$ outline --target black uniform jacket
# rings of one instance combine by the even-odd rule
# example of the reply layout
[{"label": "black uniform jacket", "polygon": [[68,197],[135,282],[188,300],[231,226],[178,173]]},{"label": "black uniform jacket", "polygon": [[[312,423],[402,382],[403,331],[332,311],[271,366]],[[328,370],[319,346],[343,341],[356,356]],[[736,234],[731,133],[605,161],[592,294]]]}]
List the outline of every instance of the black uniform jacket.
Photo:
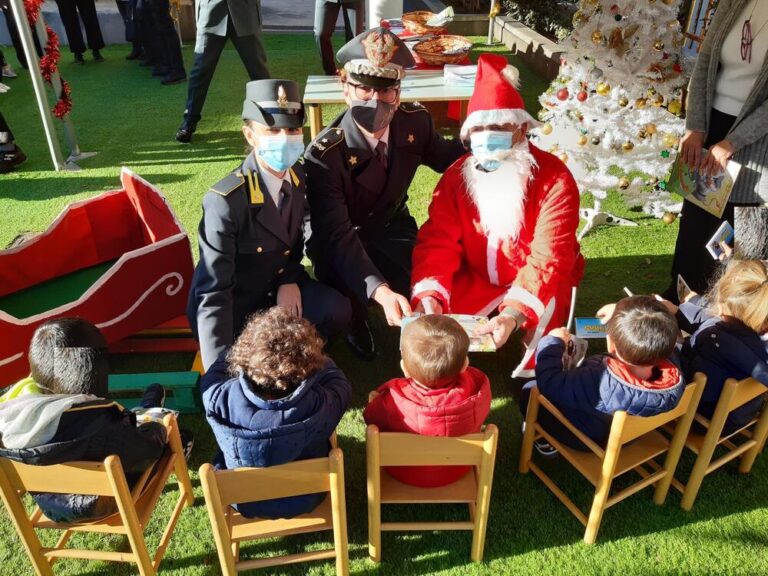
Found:
[{"label": "black uniform jacket", "polygon": [[292,183],[290,227],[286,230],[278,210],[265,186],[253,155],[249,154],[240,168],[213,186],[205,195],[203,201],[203,216],[199,226],[198,238],[200,259],[195,271],[188,304],[188,317],[199,339],[204,365],[209,367],[228,346],[233,344],[236,335],[242,328],[248,315],[258,310],[274,305],[277,288],[283,284],[300,283],[308,277],[301,263],[304,243],[303,226],[305,207],[305,180],[303,168],[298,162],[289,170]]},{"label": "black uniform jacket", "polygon": [[445,140],[436,132],[430,113],[418,103],[404,103],[397,109],[391,122],[388,143],[388,168],[384,170],[348,110],[344,112],[309,145],[305,154],[307,176],[309,184],[308,198],[311,212],[312,236],[309,246],[309,254],[320,276],[335,275],[364,302],[385,279],[366,253],[366,244],[372,244],[397,234],[414,244],[416,233],[416,225],[406,206],[408,188],[418,167],[423,164],[441,173],[466,152],[459,140]]}]

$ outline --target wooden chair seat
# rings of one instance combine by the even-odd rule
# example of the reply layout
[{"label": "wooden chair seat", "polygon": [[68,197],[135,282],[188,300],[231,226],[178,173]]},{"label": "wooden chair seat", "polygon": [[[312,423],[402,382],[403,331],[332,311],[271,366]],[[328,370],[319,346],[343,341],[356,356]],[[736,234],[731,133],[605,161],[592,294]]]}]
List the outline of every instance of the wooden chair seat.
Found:
[{"label": "wooden chair seat", "polygon": [[[486,426],[484,432],[457,437],[434,437],[403,433],[380,433],[376,425],[368,425],[366,437],[369,528],[369,555],[374,562],[381,562],[381,531],[394,531],[467,530],[473,533],[471,560],[478,562],[482,560],[489,512],[490,498],[498,437],[498,429],[493,425]],[[438,522],[381,522],[381,504],[438,504],[452,503],[467,504],[470,519],[464,521]],[[455,482],[446,486],[431,488],[423,488],[401,483],[385,471],[386,466],[472,466],[471,470]]]},{"label": "wooden chair seat", "polygon": [[231,541],[238,542],[257,539],[315,532],[333,529],[332,507],[330,498],[326,497],[313,511],[288,519],[270,519],[248,518],[233,510],[230,514]]},{"label": "wooden chair seat", "polygon": [[[600,447],[577,428],[545,397],[534,387],[531,391],[526,417],[519,468],[522,474],[532,471],[585,527],[584,542],[590,544],[595,542],[604,512],[608,508],[651,485],[655,485],[654,501],[659,505],[664,502],[698,406],[707,378],[700,372],[686,388],[677,406],[668,412],[645,418],[618,411],[614,413],[606,448]],[[589,514],[585,514],[532,459],[534,441],[543,437],[596,488]],[[545,410],[559,421],[587,447],[590,451],[578,451],[564,445],[543,428],[538,419],[540,410]],[[612,495],[611,490],[613,480],[631,471],[637,473],[641,479]],[[674,430],[671,439],[659,432],[669,424]],[[654,459],[666,453],[665,461],[661,464]]]},{"label": "wooden chair seat", "polygon": [[403,504],[407,503],[424,504],[451,503],[474,503],[477,496],[477,480],[476,473],[472,470],[455,482],[448,485],[432,488],[423,488],[409,485],[402,483],[383,470],[381,474],[381,502],[388,504]]}]

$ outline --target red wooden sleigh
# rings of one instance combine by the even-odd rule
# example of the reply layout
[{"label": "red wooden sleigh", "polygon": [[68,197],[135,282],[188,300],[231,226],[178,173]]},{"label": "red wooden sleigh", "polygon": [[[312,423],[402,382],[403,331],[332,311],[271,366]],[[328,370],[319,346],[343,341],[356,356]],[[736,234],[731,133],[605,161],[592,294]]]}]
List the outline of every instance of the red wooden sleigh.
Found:
[{"label": "red wooden sleigh", "polygon": [[[46,231],[15,247],[0,251],[0,388],[28,375],[27,351],[32,334],[40,324],[52,318],[73,316],[85,318],[98,326],[111,343],[184,314],[193,267],[190,245],[187,235],[159,190],[124,167],[121,173],[122,188],[68,206]],[[56,282],[87,270],[99,272],[98,265],[105,269],[77,298],[25,317],[14,316],[2,307],[10,295],[19,299],[43,286],[52,287],[48,294],[56,301]]]}]

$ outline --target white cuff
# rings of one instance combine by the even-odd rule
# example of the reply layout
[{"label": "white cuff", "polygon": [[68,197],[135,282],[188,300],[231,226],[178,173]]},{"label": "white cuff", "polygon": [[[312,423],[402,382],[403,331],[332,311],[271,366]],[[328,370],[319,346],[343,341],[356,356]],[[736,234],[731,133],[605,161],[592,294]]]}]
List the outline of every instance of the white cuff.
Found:
[{"label": "white cuff", "polygon": [[416,297],[423,292],[434,291],[440,294],[444,299],[446,303],[450,303],[450,293],[436,278],[425,278],[416,283],[413,287],[412,292],[412,298]]},{"label": "white cuff", "polygon": [[514,286],[507,291],[504,297],[503,301],[512,300],[519,302],[532,310],[538,318],[541,318],[545,311],[545,307],[541,300],[530,292],[520,287]]}]

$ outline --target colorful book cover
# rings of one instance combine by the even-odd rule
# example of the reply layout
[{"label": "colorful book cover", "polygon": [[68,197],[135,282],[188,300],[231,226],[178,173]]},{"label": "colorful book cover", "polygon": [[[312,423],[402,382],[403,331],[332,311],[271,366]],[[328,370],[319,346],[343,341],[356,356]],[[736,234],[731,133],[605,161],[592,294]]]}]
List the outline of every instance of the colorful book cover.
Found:
[{"label": "colorful book cover", "polygon": [[607,334],[607,324],[603,324],[599,318],[595,317],[584,317],[580,318],[576,317],[575,320],[576,335],[578,338],[591,339],[605,338]]},{"label": "colorful book cover", "polygon": [[[723,213],[742,165],[733,161],[729,161],[724,172],[709,177],[701,175],[697,170],[691,170],[678,154],[673,166],[669,181],[668,191],[678,194],[687,200],[719,218]],[[704,149],[702,153],[705,158],[708,151]]]},{"label": "colorful book cover", "polygon": [[721,244],[724,243],[732,246],[734,239],[734,230],[728,221],[724,221],[717,230],[710,240],[707,242],[706,247],[708,251],[714,260],[721,260],[725,254]]},{"label": "colorful book cover", "polygon": [[[478,316],[459,314],[447,314],[446,316],[450,317],[457,321],[467,333],[470,338],[470,343],[469,352],[492,352],[496,351],[496,346],[490,334],[479,336],[474,335],[476,329],[481,326],[489,322],[489,318],[482,316]],[[415,314],[411,316],[403,318],[401,324],[401,329],[421,315]]]}]

